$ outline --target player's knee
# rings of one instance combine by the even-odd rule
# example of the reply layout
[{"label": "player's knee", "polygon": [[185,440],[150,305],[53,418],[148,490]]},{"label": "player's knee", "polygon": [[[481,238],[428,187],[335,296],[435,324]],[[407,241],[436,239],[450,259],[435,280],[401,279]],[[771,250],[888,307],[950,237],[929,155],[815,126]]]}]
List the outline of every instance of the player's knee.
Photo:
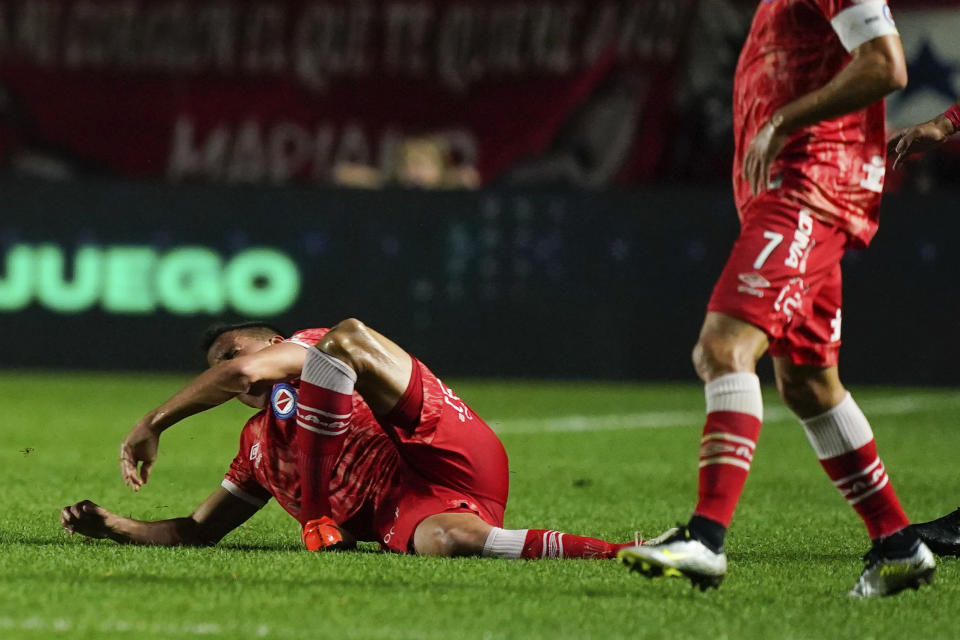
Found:
[{"label": "player's knee", "polygon": [[372,338],[365,324],[356,318],[349,318],[336,324],[319,342],[317,346],[324,352],[349,364],[358,374],[367,368],[371,348]]},{"label": "player's knee", "polygon": [[754,363],[751,352],[737,342],[726,336],[717,335],[710,332],[705,332],[701,335],[692,352],[693,365],[698,375],[703,381],[707,382],[727,373],[752,370]]}]

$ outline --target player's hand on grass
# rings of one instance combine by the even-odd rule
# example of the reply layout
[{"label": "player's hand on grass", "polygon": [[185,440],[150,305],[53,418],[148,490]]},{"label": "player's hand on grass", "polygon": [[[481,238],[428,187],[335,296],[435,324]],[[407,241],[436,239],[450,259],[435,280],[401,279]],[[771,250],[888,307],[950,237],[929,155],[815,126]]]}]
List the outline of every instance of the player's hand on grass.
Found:
[{"label": "player's hand on grass", "polygon": [[309,521],[304,525],[301,536],[306,548],[310,551],[339,550],[355,547],[355,542],[351,536],[337,525],[335,521],[324,515],[323,517]]},{"label": "player's hand on grass", "polygon": [[64,507],[61,512],[61,526],[70,534],[79,533],[90,538],[107,538],[112,531],[106,519],[111,515],[108,511],[88,500],[83,500],[71,506]]},{"label": "player's hand on grass", "polygon": [[941,145],[955,132],[952,122],[944,116],[939,116],[933,120],[900,130],[891,135],[887,142],[888,154],[897,154],[893,164],[894,170],[902,165],[907,156],[916,153],[921,153],[929,151]]},{"label": "player's hand on grass", "polygon": [[124,483],[134,491],[138,491],[148,480],[151,469],[157,457],[159,441],[159,434],[143,424],[138,424],[130,432],[121,444],[120,453],[120,460],[121,472]]},{"label": "player's hand on grass", "polygon": [[751,141],[744,158],[743,175],[750,185],[752,193],[756,195],[768,188],[770,167],[783,148],[787,140],[787,134],[779,129],[782,120],[775,117],[762,127]]}]

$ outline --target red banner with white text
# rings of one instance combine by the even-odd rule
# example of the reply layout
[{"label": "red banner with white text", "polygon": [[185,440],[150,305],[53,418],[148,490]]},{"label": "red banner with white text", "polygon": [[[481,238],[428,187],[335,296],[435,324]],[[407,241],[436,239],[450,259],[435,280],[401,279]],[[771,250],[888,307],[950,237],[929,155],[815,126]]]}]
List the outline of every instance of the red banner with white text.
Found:
[{"label": "red banner with white text", "polygon": [[672,97],[682,68],[684,45],[699,0],[597,2],[560,0],[366,0],[338,1],[168,0],[0,0],[0,171],[51,177],[104,174],[191,181],[250,183],[331,183],[341,175],[377,183],[391,180],[409,139],[429,140],[450,167],[475,171],[479,182],[580,184],[586,186],[633,183],[655,176],[673,122]]}]

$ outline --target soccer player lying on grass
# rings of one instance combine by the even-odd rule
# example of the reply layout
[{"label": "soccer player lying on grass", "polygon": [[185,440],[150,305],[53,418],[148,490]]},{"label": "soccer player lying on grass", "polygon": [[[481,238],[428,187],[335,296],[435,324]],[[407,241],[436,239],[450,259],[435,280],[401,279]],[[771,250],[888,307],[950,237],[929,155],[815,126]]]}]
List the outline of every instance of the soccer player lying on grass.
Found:
[{"label": "soccer player lying on grass", "polygon": [[501,528],[508,490],[508,459],[496,433],[426,367],[385,337],[352,318],[329,329],[305,329],[286,339],[272,327],[258,323],[218,326],[207,333],[204,346],[210,368],[145,417],[130,432],[121,446],[121,467],[125,482],[136,491],[146,482],[156,458],[160,432],[188,416],[235,398],[261,411],[248,420],[241,434],[240,449],[220,487],[188,517],[148,522],[118,516],[86,500],[62,509],[61,524],[68,532],[129,543],[165,545],[212,545],[256,513],[272,495],[303,526],[302,539],[309,550],[352,548],[356,541],[374,541],[395,552],[447,556],[489,556],[509,558],[612,558],[624,545],[547,530],[506,530]]}]

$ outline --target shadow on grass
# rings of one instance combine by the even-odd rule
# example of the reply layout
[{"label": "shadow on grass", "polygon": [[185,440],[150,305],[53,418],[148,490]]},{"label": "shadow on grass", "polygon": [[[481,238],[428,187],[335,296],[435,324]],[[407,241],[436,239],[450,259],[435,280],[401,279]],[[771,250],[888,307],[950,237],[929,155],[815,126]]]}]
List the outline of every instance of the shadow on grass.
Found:
[{"label": "shadow on grass", "polygon": [[[59,536],[46,538],[26,536],[19,536],[0,532],[0,545],[18,545],[38,547],[61,547],[68,548],[76,545],[91,546],[100,546],[118,548],[145,548],[156,549],[165,548],[161,545],[142,545],[120,544],[108,539],[87,538],[77,534],[72,536],[65,533]],[[249,552],[294,553],[302,554],[306,553],[303,547],[297,542],[250,543],[224,542],[211,546],[193,547],[185,546],[166,547],[173,550],[180,550],[189,548]],[[368,542],[353,550],[339,553],[360,554],[364,555],[379,554],[390,554],[377,548],[374,543]]]}]

